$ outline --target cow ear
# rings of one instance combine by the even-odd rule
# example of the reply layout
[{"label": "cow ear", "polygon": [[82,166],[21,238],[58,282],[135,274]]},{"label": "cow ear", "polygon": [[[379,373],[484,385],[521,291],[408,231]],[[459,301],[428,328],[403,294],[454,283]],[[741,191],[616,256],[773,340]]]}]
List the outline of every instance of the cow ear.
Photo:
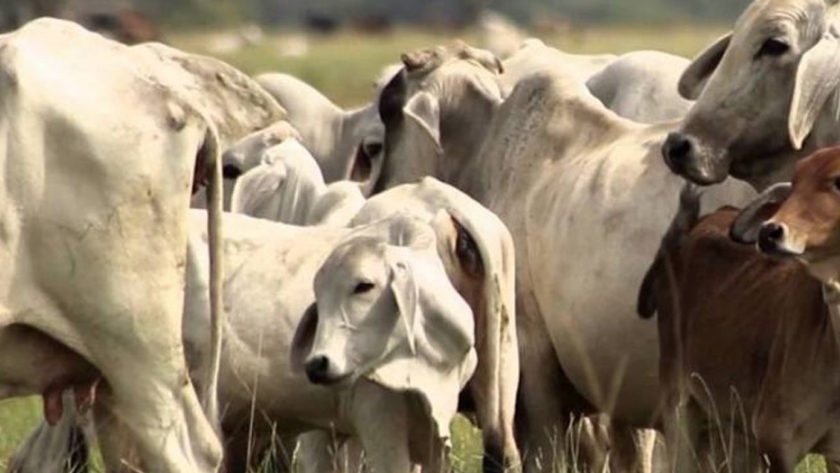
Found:
[{"label": "cow ear", "polygon": [[816,120],[822,111],[829,97],[836,92],[840,81],[840,61],[836,60],[840,52],[840,41],[837,36],[837,32],[832,29],[824,35],[820,41],[802,55],[797,71],[788,123],[789,138],[794,149],[801,149],[804,141],[810,133]]},{"label": "cow ear", "polygon": [[406,104],[403,110],[405,118],[412,121],[440,148],[440,132],[439,105],[437,99],[427,92],[419,92],[412,97]]},{"label": "cow ear", "polygon": [[268,206],[276,196],[277,191],[283,184],[287,176],[287,169],[283,166],[263,163],[253,168],[242,175],[235,182],[231,198],[231,212],[258,217],[264,217]]},{"label": "cow ear", "polygon": [[316,303],[313,302],[306,310],[298,325],[292,340],[291,351],[291,365],[293,372],[300,373],[304,371],[305,362],[311,351],[314,342],[318,321],[318,312]]},{"label": "cow ear", "polygon": [[678,83],[678,91],[683,98],[690,100],[696,100],[702,91],[708,79],[717,67],[721,60],[730,42],[732,35],[731,32],[718,39],[705,50],[695,57],[683,73]]},{"label": "cow ear", "polygon": [[396,260],[392,259],[389,263],[392,275],[390,288],[396,303],[399,312],[399,316],[403,324],[412,355],[416,354],[415,325],[418,308],[418,290],[412,270],[407,261],[402,259]]},{"label": "cow ear", "polygon": [[475,337],[479,363],[470,385],[473,395],[483,400],[479,412],[481,423],[504,425],[512,421],[514,412],[519,371],[519,364],[516,329],[515,294],[515,265],[513,240],[506,226],[494,215],[473,200],[457,191],[446,191],[447,187],[438,181],[427,178],[423,183],[430,186],[441,186],[440,191],[449,193],[451,202],[445,212],[439,212],[432,224],[440,235],[455,230],[457,236],[453,257],[470,278],[478,278],[481,289],[479,301],[471,300],[475,325]]},{"label": "cow ear", "polygon": [[779,204],[783,202],[791,192],[791,183],[778,183],[768,188],[758,196],[746,207],[741,211],[731,225],[729,231],[730,239],[740,243],[751,244],[756,243],[761,224],[765,221],[770,218],[777,209]]}]

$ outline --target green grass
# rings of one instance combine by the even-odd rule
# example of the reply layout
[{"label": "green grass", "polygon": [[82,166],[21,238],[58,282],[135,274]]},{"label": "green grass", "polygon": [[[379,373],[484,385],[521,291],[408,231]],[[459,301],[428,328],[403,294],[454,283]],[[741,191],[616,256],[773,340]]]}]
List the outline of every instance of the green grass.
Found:
[{"label": "green grass", "polygon": [[[399,30],[384,36],[362,36],[350,33],[311,39],[309,55],[301,58],[280,57],[277,51],[293,35],[289,33],[269,34],[263,44],[244,48],[236,53],[218,56],[250,74],[272,71],[281,71],[295,75],[310,83],[343,107],[360,105],[372,99],[372,82],[384,65],[398,61],[401,53],[428,46],[447,43],[456,38],[461,38],[477,46],[476,34],[469,32]],[[588,53],[616,53],[644,49],[657,49],[691,57],[712,40],[727,30],[722,27],[697,27],[682,25],[661,25],[654,28],[630,27],[602,27],[573,30],[570,35],[562,37],[542,37],[546,42],[571,52]],[[5,473],[5,461],[19,443],[42,418],[40,401],[37,397],[28,399],[0,402],[0,473]],[[474,473],[480,471],[481,440],[477,432],[465,419],[458,417],[453,428],[453,460],[457,473]],[[167,37],[174,46],[196,52],[207,53],[213,35],[206,33],[172,32]],[[825,471],[823,461],[817,457],[809,457],[799,468],[799,473],[821,473]]]}]

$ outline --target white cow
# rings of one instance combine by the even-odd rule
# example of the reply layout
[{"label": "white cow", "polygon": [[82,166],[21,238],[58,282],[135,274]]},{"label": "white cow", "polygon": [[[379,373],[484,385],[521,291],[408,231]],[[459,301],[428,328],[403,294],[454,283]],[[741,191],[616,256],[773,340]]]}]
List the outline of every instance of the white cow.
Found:
[{"label": "white cow", "polygon": [[298,130],[304,145],[317,160],[326,182],[348,179],[366,183],[372,176],[377,175],[383,147],[383,129],[377,113],[376,101],[362,108],[346,111],[341,109],[318,91],[304,82],[288,74],[274,73],[260,74],[255,78],[288,112],[287,120]]},{"label": "white cow", "polygon": [[672,120],[684,117],[690,108],[693,102],[680,96],[677,89],[680,76],[690,62],[683,57],[657,51],[633,51],[620,56],[614,61],[588,79],[586,83],[592,94],[618,115],[642,123],[653,123]]},{"label": "white cow", "polygon": [[[56,420],[62,413],[61,392],[73,388],[79,401],[85,401],[95,381],[103,377],[98,396],[110,399],[138,448],[139,467],[152,472],[212,472],[219,463],[222,448],[188,378],[180,334],[189,192],[212,175],[211,234],[215,243],[220,237],[221,145],[282,118],[282,109],[246,76],[215,60],[188,55],[160,45],[125,47],[68,22],[42,18],[0,38],[0,159],[3,163],[1,211],[0,265],[5,268],[0,283],[0,397],[43,394],[47,420]],[[221,248],[215,248],[212,273],[214,345],[220,342]],[[203,370],[210,379],[202,396],[212,421],[216,413],[213,368],[219,357],[215,348]],[[47,368],[33,371],[31,363]]]},{"label": "white cow", "polygon": [[505,71],[500,79],[504,95],[508,95],[519,80],[539,71],[556,70],[573,75],[586,82],[592,94],[620,116],[644,123],[654,123],[684,117],[693,102],[680,96],[676,88],[680,75],[690,62],[685,58],[657,51],[633,51],[620,56],[608,55],[585,55],[569,54],[548,46],[536,38],[525,41],[519,51],[503,62]]},{"label": "white cow", "polygon": [[[328,250],[315,251],[324,241],[337,241],[352,230],[284,226],[265,221],[258,222],[241,216],[229,215],[226,236],[226,256],[231,270],[226,278],[227,304],[230,312],[220,382],[220,398],[225,408],[224,429],[228,439],[228,467],[231,472],[246,471],[248,444],[253,435],[255,442],[251,461],[256,460],[275,435],[288,436],[316,427],[332,431],[325,406],[333,406],[329,398],[311,397],[321,392],[302,382],[302,378],[289,371],[287,350],[297,318],[279,324],[277,317],[300,317],[306,304],[296,302],[311,292],[309,285],[301,289],[294,281],[300,271],[317,271],[317,258],[323,258]],[[509,233],[495,216],[460,192],[430,177],[417,184],[399,186],[370,200],[352,223],[361,227],[406,210],[436,228],[437,252],[452,283],[473,310],[478,361],[476,373],[464,391],[476,410],[476,416],[488,443],[501,446],[505,438],[512,449],[512,423],[518,368],[513,300],[513,248]],[[206,331],[206,266],[201,252],[205,244],[200,214],[194,214],[188,270],[188,289],[184,333],[190,366],[199,366],[208,349]],[[260,413],[251,432],[249,424],[251,409],[257,406]],[[119,434],[109,430],[105,442],[118,442]],[[315,449],[318,462],[330,457]],[[102,450],[121,450],[118,443]],[[264,419],[277,423],[277,429],[273,429]],[[273,317],[261,317],[254,314],[280,314]],[[298,315],[290,307],[300,307]]]},{"label": "white cow", "polygon": [[[348,402],[350,422],[366,450],[368,462],[373,471],[386,472],[410,471],[414,462],[422,465],[422,471],[448,471],[446,441],[449,437],[449,424],[457,410],[459,393],[475,369],[474,326],[471,309],[455,290],[439,257],[436,233],[423,219],[397,215],[353,231],[336,245],[315,276],[314,288],[317,305],[310,306],[299,323],[292,344],[292,364],[304,367],[309,380],[316,384],[351,390],[339,402]],[[455,229],[450,216],[443,210],[432,225]],[[361,377],[370,379],[374,383],[363,383],[359,392]],[[394,393],[412,394],[397,397]],[[369,386],[378,386],[372,393]]]},{"label": "white cow", "polygon": [[695,58],[680,80],[680,93],[685,97],[698,100],[680,128],[669,136],[662,147],[666,161],[672,170],[699,184],[720,182],[729,175],[746,180],[759,188],[790,178],[795,160],[821,147],[840,143],[840,102],[836,99],[840,85],[840,4],[835,0],[760,0],[752,3],[737,21],[733,32],[722,37]]},{"label": "white cow", "polygon": [[358,183],[347,181],[338,181],[328,185],[324,183],[320,168],[312,155],[294,138],[290,138],[261,152],[261,163],[240,176],[235,184],[231,201],[231,211],[269,220],[296,225],[310,225],[327,224],[335,226],[344,226],[364,204],[365,200]]},{"label": "white cow", "polygon": [[546,70],[559,69],[576,76],[581,80],[585,81],[606,67],[617,59],[616,55],[609,54],[597,55],[585,55],[568,53],[547,45],[537,38],[530,38],[522,42],[517,51],[503,61],[504,73],[501,77],[502,90],[507,96],[521,79],[539,71]]},{"label": "white cow", "polygon": [[[563,434],[565,411],[574,410],[576,395],[568,395],[568,382],[592,405],[624,425],[652,426],[658,402],[656,328],[634,316],[637,288],[674,213],[681,180],[669,173],[659,158],[658,142],[676,124],[642,125],[619,117],[594,98],[579,78],[554,71],[543,71],[522,80],[502,105],[498,100],[499,92],[475,93],[493,83],[493,73],[459,57],[456,51],[447,58],[437,53],[427,65],[418,67],[422,74],[404,74],[383,91],[381,111],[389,144],[381,175],[389,180],[376,185],[384,188],[428,174],[440,176],[484,203],[510,227],[516,243],[518,327],[522,368],[521,401],[517,414],[527,428],[519,439],[530,456],[525,467],[534,470],[536,453],[549,454],[557,451],[546,432]],[[746,199],[752,192],[732,184],[709,193],[709,205]],[[470,128],[457,129],[466,110],[489,111],[481,115],[471,115]]]}]

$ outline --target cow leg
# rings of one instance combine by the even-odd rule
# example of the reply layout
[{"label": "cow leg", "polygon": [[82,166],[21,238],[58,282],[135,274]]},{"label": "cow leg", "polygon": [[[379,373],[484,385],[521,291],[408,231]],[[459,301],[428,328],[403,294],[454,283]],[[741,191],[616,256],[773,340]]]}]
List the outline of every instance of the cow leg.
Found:
[{"label": "cow leg", "polygon": [[105,469],[109,473],[131,473],[136,472],[139,465],[136,449],[127,428],[112,412],[113,406],[112,394],[107,386],[99,386],[97,393],[97,399],[92,409],[97,441],[101,454]]},{"label": "cow leg", "polygon": [[411,471],[412,465],[409,449],[409,415],[404,395],[398,395],[372,383],[364,380],[359,380],[349,394],[348,417],[356,432],[365,451],[368,464],[372,473],[406,473]]},{"label": "cow leg", "polygon": [[518,305],[517,327],[519,340],[528,340],[520,345],[520,361],[521,371],[515,419],[515,424],[523,458],[525,473],[562,470],[566,461],[566,431],[570,424],[571,418],[570,412],[575,399],[580,398],[565,376],[549,339],[544,325],[541,320],[536,320]]},{"label": "cow leg", "polygon": [[629,472],[650,473],[652,469],[652,456],[656,440],[656,435],[654,431],[633,428],[619,422],[610,422],[610,436],[612,445],[610,459],[610,471],[614,473]]},{"label": "cow leg", "polygon": [[570,428],[571,446],[570,457],[573,471],[585,471],[599,473],[605,471],[609,456],[610,444],[608,430],[609,423],[607,415],[595,415],[584,417],[575,421]]}]

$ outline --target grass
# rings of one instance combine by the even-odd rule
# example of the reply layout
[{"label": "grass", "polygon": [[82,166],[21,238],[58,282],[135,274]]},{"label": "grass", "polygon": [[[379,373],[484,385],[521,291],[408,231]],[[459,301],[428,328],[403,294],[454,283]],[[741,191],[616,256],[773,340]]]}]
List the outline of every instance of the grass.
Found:
[{"label": "grass", "polygon": [[[334,36],[309,38],[310,52],[304,57],[282,57],[278,52],[300,35],[287,32],[269,34],[261,44],[245,47],[234,53],[214,54],[250,74],[272,71],[281,71],[296,75],[316,87],[341,106],[360,105],[372,100],[372,83],[384,65],[397,62],[401,53],[428,46],[447,43],[458,37],[479,46],[475,32],[399,30],[385,36],[366,36],[350,33],[342,33]],[[683,25],[660,25],[655,27],[598,27],[574,30],[567,36],[541,36],[545,42],[570,52],[587,53],[620,53],[633,50],[656,49],[691,57],[718,36],[726,31],[726,27],[703,27]],[[0,402],[0,473],[6,473],[6,460],[19,443],[42,418],[40,400],[35,398]],[[453,427],[453,458],[455,471],[459,473],[474,473],[480,471],[481,440],[479,434],[460,416]],[[209,54],[214,41],[218,41],[219,33],[187,32],[173,32],[167,37],[171,44],[182,49]],[[799,473],[821,473],[826,470],[820,457],[810,457],[799,466]]]}]

